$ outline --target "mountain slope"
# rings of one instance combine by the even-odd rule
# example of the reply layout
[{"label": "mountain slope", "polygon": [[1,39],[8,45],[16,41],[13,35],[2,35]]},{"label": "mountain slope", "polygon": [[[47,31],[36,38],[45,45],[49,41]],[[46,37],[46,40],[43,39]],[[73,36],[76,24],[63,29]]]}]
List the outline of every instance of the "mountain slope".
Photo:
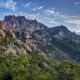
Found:
[{"label": "mountain slope", "polygon": [[[80,64],[79,66],[80,60],[80,40],[79,36],[74,33],[70,31],[64,26],[63,25],[51,28],[49,28],[44,25],[43,28],[41,27],[43,24],[37,22],[36,24],[33,20],[31,20],[25,19],[22,23],[22,16],[16,17],[14,16],[14,20],[12,16],[7,16],[6,20],[2,21],[0,21],[0,80],[79,80],[80,78]],[[29,26],[27,28],[26,24],[23,30],[23,28],[24,22],[27,20],[32,22],[30,23],[25,23]],[[38,26],[31,26],[31,23],[37,25],[39,24],[39,28],[36,27]],[[14,23],[17,28],[14,28],[13,22]],[[8,18],[9,17],[9,20],[7,20]],[[15,19],[17,18],[18,20]],[[21,22],[18,21],[20,20]],[[15,23],[16,22],[18,23]],[[79,63],[76,63],[77,62]]]},{"label": "mountain slope", "polygon": [[43,54],[43,55],[47,54],[48,56],[52,56],[54,58],[59,60],[63,60],[66,59],[80,62],[80,36],[76,34],[75,33],[70,31],[64,26],[63,25],[54,27],[53,28],[49,28],[43,24],[38,22],[37,20],[31,20],[27,19],[23,16],[17,16],[17,17],[13,15],[14,16],[9,15],[11,16],[5,16],[4,20],[3,21],[6,25],[8,29],[14,33],[18,39],[22,41],[24,44],[28,45],[32,48],[38,50],[39,54]]}]

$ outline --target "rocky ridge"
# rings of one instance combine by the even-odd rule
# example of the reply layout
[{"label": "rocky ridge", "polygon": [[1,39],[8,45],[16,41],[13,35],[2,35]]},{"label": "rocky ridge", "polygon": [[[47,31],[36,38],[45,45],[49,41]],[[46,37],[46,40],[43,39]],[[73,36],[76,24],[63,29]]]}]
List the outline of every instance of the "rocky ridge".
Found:
[{"label": "rocky ridge", "polygon": [[[70,31],[64,26],[63,25],[50,28],[41,23],[40,23],[36,20],[35,19],[33,20],[26,19],[24,16],[16,16],[12,15],[14,16],[8,15],[10,16],[5,16],[4,20],[3,21],[6,26],[6,27],[9,31],[7,32],[11,32],[11,34],[13,33],[16,37],[13,44],[8,45],[7,47],[8,53],[10,52],[16,54],[14,53],[18,54],[22,53],[26,54],[30,52],[34,49],[36,52],[37,50],[40,55],[45,55],[43,56],[47,55],[52,56],[54,58],[61,60],[65,59],[69,59],[75,61],[80,61],[80,36],[75,33]],[[3,33],[5,34],[4,31]]]}]

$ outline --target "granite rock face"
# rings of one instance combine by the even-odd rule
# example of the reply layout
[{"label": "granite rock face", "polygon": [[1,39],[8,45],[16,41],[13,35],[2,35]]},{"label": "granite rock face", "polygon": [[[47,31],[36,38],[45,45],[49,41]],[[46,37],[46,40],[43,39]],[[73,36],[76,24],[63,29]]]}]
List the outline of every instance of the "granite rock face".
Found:
[{"label": "granite rock face", "polygon": [[[35,20],[31,20],[27,19],[23,16],[19,16],[9,15],[10,16],[5,16],[4,20],[2,21],[5,23],[7,30],[8,28],[10,32],[14,34],[13,37],[14,35],[15,39],[19,40],[19,42],[17,42],[18,48],[23,51],[27,53],[28,49],[30,52],[32,49],[37,50],[39,54],[45,55],[46,54],[60,60],[66,59],[77,60],[75,61],[80,61],[80,36],[78,35],[74,32],[72,32],[69,30],[64,26],[63,25],[50,28],[41,23],[34,19]],[[14,45],[16,46],[15,43]],[[25,45],[20,45],[23,44]],[[21,51],[20,53],[22,53]]]},{"label": "granite rock face", "polygon": [[8,27],[16,31],[19,31],[20,30],[33,32],[37,30],[45,30],[47,28],[44,24],[37,22],[37,20],[36,19],[32,20],[27,19],[23,16],[17,16],[17,17],[13,15],[14,16],[5,16],[4,21]]},{"label": "granite rock face", "polygon": [[65,40],[70,40],[76,43],[80,43],[80,36],[78,35],[74,32],[69,31],[65,26],[61,25],[62,26],[58,26],[51,28],[50,32],[49,30],[50,35],[53,35],[51,36],[59,39],[62,40],[67,39]]},{"label": "granite rock face", "polygon": [[80,43],[80,36],[76,34],[75,33],[70,31],[64,26],[63,25],[50,28],[49,28],[43,24],[38,22],[38,21],[34,19],[35,20],[31,20],[27,19],[23,16],[17,16],[17,17],[13,15],[14,16],[8,15],[10,16],[5,16],[4,21],[7,27],[11,30],[16,33],[17,37],[22,38],[27,36],[30,34],[27,34],[28,32],[32,34],[33,36],[37,36],[35,37],[41,40],[45,37],[48,36],[49,38],[52,37],[50,38],[54,37],[60,39],[60,40],[67,39],[71,40],[77,43]]}]

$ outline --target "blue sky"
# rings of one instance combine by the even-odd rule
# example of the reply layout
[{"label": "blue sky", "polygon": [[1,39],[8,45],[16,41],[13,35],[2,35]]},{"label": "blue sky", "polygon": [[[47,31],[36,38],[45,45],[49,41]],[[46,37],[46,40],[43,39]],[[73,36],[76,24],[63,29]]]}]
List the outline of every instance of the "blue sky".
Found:
[{"label": "blue sky", "polygon": [[63,25],[67,26],[68,29],[72,31],[80,32],[80,0],[0,0],[0,19],[3,20],[4,16],[7,15],[22,15],[26,17],[27,18],[32,19],[36,19],[40,22],[41,22],[49,27],[53,27],[59,25]]}]

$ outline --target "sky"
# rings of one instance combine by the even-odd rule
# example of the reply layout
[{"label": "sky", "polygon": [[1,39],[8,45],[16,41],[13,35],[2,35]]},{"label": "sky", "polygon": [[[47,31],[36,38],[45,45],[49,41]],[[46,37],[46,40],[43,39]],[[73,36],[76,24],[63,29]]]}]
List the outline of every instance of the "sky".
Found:
[{"label": "sky", "polygon": [[0,20],[3,20],[5,15],[14,15],[18,16],[19,15],[24,16],[29,19],[36,19],[40,22],[44,24],[49,27],[52,27],[62,25],[66,26],[69,30],[77,32],[80,32],[80,0],[0,0]]}]

